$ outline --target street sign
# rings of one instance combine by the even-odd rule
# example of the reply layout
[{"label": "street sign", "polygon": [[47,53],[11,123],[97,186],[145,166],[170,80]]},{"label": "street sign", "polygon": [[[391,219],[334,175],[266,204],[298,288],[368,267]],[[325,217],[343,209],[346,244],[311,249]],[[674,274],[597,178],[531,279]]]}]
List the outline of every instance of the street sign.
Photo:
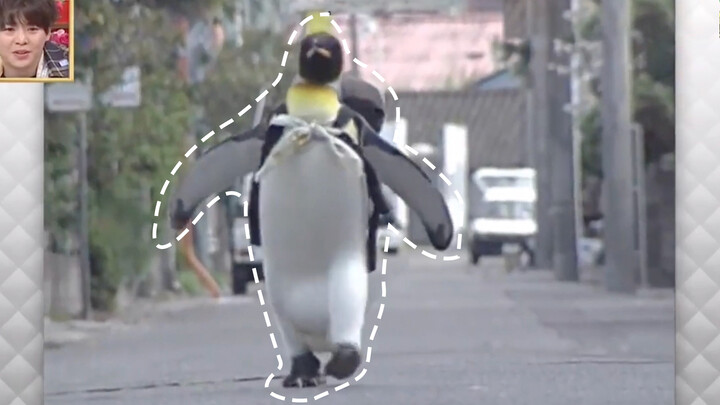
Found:
[{"label": "street sign", "polygon": [[121,81],[102,94],[99,99],[104,105],[117,108],[132,108],[141,106],[141,71],[139,66],[131,66],[125,69],[121,77]]},{"label": "street sign", "polygon": [[46,94],[45,95],[46,106],[49,111],[54,112],[84,112],[90,110],[92,106],[92,89],[90,85],[79,81],[69,83],[50,83],[45,85]]}]

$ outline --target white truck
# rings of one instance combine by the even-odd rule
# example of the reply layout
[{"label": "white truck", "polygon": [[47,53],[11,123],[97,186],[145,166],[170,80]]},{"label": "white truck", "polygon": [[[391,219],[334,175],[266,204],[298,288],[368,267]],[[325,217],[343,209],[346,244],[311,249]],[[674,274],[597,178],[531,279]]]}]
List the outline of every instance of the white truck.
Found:
[{"label": "white truck", "polygon": [[529,256],[530,263],[534,263],[534,238],[537,233],[535,171],[528,168],[507,169],[481,168],[474,172],[471,179],[468,237],[468,246],[472,263],[477,264],[482,256],[501,256],[505,251],[520,249]]}]

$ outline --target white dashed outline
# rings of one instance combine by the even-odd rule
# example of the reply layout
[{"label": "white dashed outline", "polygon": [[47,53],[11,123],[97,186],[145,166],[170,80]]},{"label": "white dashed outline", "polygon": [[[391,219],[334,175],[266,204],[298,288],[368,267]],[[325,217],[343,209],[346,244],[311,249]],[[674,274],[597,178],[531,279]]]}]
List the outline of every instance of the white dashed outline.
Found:
[{"label": "white dashed outline", "polygon": [[[387,258],[383,258],[381,267],[382,281],[382,298],[386,298],[387,286],[385,279],[387,272]],[[369,68],[367,64],[354,57],[353,62],[364,69],[369,69],[380,82],[385,83],[384,77],[378,72]],[[404,145],[393,141],[401,149],[405,149],[417,157],[420,153],[408,145]],[[421,255],[433,260],[439,259],[438,255],[421,249]],[[290,402],[297,403],[308,403],[308,397],[293,397]],[[280,350],[274,333],[269,334],[273,349]],[[269,94],[269,89],[265,89],[254,99],[257,103]],[[449,261],[460,260],[459,255],[440,256],[443,261]],[[363,368],[354,378],[355,382],[359,382],[367,372],[367,368]],[[367,345],[365,362],[370,364],[372,351],[372,347]],[[194,144],[185,154],[185,158],[189,158],[198,148],[198,144]],[[314,396],[313,400],[319,400],[329,395],[331,391],[327,390]],[[392,86],[388,86],[386,90],[390,93],[394,100],[398,102],[398,96]],[[405,236],[403,241],[415,251],[419,247]],[[266,305],[262,292],[259,288],[257,297],[262,308]],[[267,328],[272,327],[268,312],[264,310],[263,315]],[[236,121],[232,117],[218,127],[222,130]],[[349,386],[351,382],[347,381],[333,388],[337,392]],[[170,183],[169,178],[164,183],[159,195],[164,196]],[[183,164],[181,159],[173,168],[170,174],[174,176]],[[282,371],[283,365],[282,355],[278,353],[276,356],[278,363],[277,369]],[[272,84],[273,89],[279,84],[284,74],[280,72]],[[374,341],[378,328],[377,322],[372,329],[369,340]],[[237,115],[241,117],[253,108],[249,103]],[[161,250],[171,248],[172,242],[164,244],[157,243],[156,247]],[[378,321],[382,319],[385,304],[381,302],[377,317]],[[288,41],[288,46],[292,46],[293,41],[298,34],[298,30],[294,30]],[[205,205],[209,208],[221,199],[219,194]],[[457,233],[457,249],[461,251],[462,243],[462,233]],[[152,240],[157,239],[157,222],[154,222],[152,228]],[[270,396],[284,402],[286,397],[271,391]],[[201,139],[202,144],[215,135],[215,131],[211,131]],[[188,233],[190,229],[186,228],[175,238],[178,242]],[[275,376],[272,372],[264,382],[267,389]],[[201,210],[194,219],[191,224],[195,226],[204,214]],[[442,171],[439,176],[448,186],[452,186],[450,181]],[[252,270],[254,281],[257,285],[260,281],[255,266]],[[427,159],[422,160],[433,172],[437,167]],[[283,54],[281,66],[285,67],[289,54],[287,50]],[[236,191],[226,191],[226,195],[240,198],[241,194]],[[157,200],[154,216],[159,217],[161,201]],[[351,53],[346,39],[342,39],[342,43],[347,54]],[[454,194],[461,204],[465,204],[458,190],[454,190]],[[338,33],[343,33],[335,20],[330,21]],[[384,252],[388,252],[390,239],[387,235],[384,246]],[[396,122],[400,122],[400,107],[396,105]],[[300,23],[301,27],[315,17],[309,16]],[[244,217],[248,216],[248,203],[245,199]],[[388,223],[388,229],[399,235],[399,231]],[[248,246],[248,252],[251,260],[253,260],[252,246]],[[329,11],[318,14],[322,17],[330,17]],[[246,239],[250,239],[249,228],[246,227]]]},{"label": "white dashed outline", "polygon": [[[272,331],[269,335],[272,346],[276,353],[276,358],[278,362],[277,370],[281,371],[283,367],[283,362],[277,341]],[[381,295],[383,299],[387,296],[387,283],[385,279],[387,272],[387,258],[382,259],[381,273],[383,277],[381,284]],[[259,303],[261,307],[266,307],[266,302],[263,294],[263,290],[259,288],[257,291]],[[375,323],[369,336],[369,341],[374,341],[376,335],[379,327],[377,322]],[[294,403],[307,403],[310,397],[293,397],[289,399]],[[364,367],[354,378],[355,382],[359,382],[364,377],[368,369]],[[325,390],[312,397],[315,401],[327,396],[331,393],[330,390]],[[365,363],[371,363],[372,346],[368,345],[366,351]],[[267,311],[262,312],[266,327],[273,328]],[[272,381],[276,376],[274,373],[270,373],[265,381],[264,387],[269,388]],[[378,323],[382,319],[385,304],[381,301],[377,316]],[[243,216],[247,219],[249,208],[249,204],[247,200],[243,200]],[[260,282],[256,267],[252,267],[254,283],[258,286]],[[350,381],[346,381],[333,389],[337,392],[350,386]],[[286,397],[271,391],[269,395],[281,401],[286,401]],[[389,236],[386,236],[384,252],[387,253],[389,244]],[[250,242],[250,235],[246,231],[246,239]],[[249,253],[252,253],[252,246],[248,246]],[[233,195],[238,194],[234,192]]]},{"label": "white dashed outline", "polygon": [[[386,80],[376,71],[369,68],[367,64],[354,57],[352,62],[365,69],[371,70],[372,74],[383,84]],[[420,253],[426,257],[433,260],[441,258],[445,261],[451,261],[460,259],[457,255],[447,256],[440,256],[432,253],[428,254]],[[393,141],[398,146],[405,149],[417,157],[420,153],[408,145],[403,145]],[[171,177],[175,175],[183,164],[182,160],[179,160],[171,171]],[[265,89],[254,99],[257,103],[269,94],[269,90]],[[385,89],[389,92],[395,101],[399,100],[397,94],[391,85]],[[252,104],[248,104],[237,114],[240,118],[252,108]],[[438,175],[448,186],[452,186],[451,180],[442,172]],[[157,244],[156,248],[162,250],[172,247],[173,241],[163,244]],[[293,43],[298,34],[297,28],[291,35],[288,41],[288,46],[292,46]],[[219,125],[219,129],[223,129],[236,121],[231,118]],[[272,84],[273,89],[278,85],[284,75],[281,71],[275,80]],[[185,154],[186,159],[198,149],[198,144],[191,147]],[[202,144],[215,135],[215,131],[211,131],[201,139]],[[164,196],[167,190],[170,180],[166,180],[159,195]],[[417,250],[417,245],[405,237],[404,242],[414,250]],[[424,157],[423,161],[433,172],[437,167]],[[285,66],[290,51],[285,50],[283,56],[281,67]],[[157,200],[154,216],[158,218],[161,204],[160,199]],[[157,240],[157,222],[153,223],[152,239]],[[315,18],[311,15],[301,21],[300,28]],[[457,249],[461,250],[462,233],[457,233]],[[457,188],[453,193],[463,206],[464,202]],[[334,18],[331,23],[340,35],[342,31]],[[179,242],[187,233],[187,228],[180,232],[180,236],[175,239]],[[400,121],[400,107],[396,105],[396,122]],[[349,48],[345,39],[342,39],[347,54],[351,53]],[[330,17],[330,12],[323,12],[319,14],[322,17]],[[211,207],[212,203],[206,206]],[[195,220],[192,225],[196,225]]]}]

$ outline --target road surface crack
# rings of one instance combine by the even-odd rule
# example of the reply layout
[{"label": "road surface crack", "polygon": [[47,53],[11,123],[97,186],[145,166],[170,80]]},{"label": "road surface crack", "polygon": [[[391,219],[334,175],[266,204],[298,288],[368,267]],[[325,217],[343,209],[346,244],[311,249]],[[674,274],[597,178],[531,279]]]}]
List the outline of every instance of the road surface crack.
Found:
[{"label": "road surface crack", "polygon": [[[60,391],[46,394],[47,397],[57,397],[84,394],[112,393],[134,391],[141,391],[165,388],[178,388],[214,385],[230,383],[241,383],[261,381],[265,381],[267,377],[239,377],[230,379],[218,380],[185,381],[187,382],[176,381],[153,383],[120,387],[105,387],[64,391]],[[286,376],[278,375],[273,379],[280,379]]]}]

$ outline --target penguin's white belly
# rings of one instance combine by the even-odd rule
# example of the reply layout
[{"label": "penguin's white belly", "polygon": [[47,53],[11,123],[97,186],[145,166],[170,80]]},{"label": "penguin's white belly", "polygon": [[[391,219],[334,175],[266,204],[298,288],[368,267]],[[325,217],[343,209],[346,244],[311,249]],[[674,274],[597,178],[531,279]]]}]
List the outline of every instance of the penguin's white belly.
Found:
[{"label": "penguin's white belly", "polygon": [[[261,178],[259,214],[264,256],[265,283],[269,299],[280,317],[293,328],[298,338],[315,350],[330,350],[329,341],[342,340],[345,335],[354,342],[361,328],[364,313],[367,296],[366,242],[369,204],[362,161],[348,146],[333,146],[323,141],[312,140],[296,153],[284,157]],[[341,152],[339,157],[333,148]]]}]

